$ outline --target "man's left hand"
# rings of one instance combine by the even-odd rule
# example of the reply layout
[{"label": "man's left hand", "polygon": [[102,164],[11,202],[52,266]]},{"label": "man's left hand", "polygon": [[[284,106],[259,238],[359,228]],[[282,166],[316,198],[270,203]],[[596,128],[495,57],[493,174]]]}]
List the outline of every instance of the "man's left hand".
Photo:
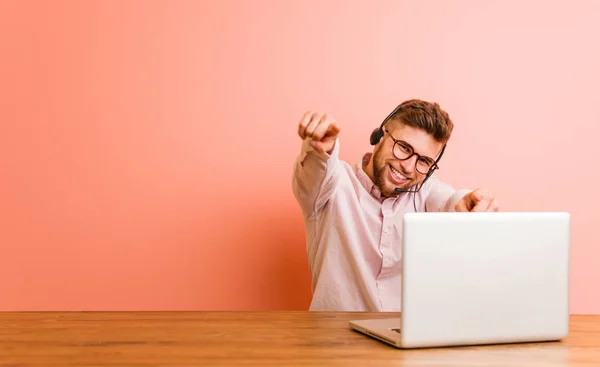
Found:
[{"label": "man's left hand", "polygon": [[487,190],[481,189],[477,189],[463,196],[455,206],[455,210],[458,212],[495,212],[499,211],[499,207],[497,202],[493,195]]}]

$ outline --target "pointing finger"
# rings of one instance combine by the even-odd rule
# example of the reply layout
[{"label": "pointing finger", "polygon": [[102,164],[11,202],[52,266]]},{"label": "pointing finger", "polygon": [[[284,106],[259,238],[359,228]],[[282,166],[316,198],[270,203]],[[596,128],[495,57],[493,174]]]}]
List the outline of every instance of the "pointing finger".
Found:
[{"label": "pointing finger", "polygon": [[455,211],[460,212],[467,212],[469,211],[467,205],[467,199],[466,197],[462,197],[464,198],[458,201],[458,202],[455,206]]},{"label": "pointing finger", "polygon": [[303,116],[299,124],[298,129],[298,135],[302,138],[300,139],[305,139],[306,137],[305,131],[308,124],[312,115],[312,111],[307,111]]},{"label": "pointing finger", "polygon": [[322,140],[325,135],[329,132],[334,125],[335,127],[335,122],[333,118],[329,116],[325,115],[321,120],[320,124],[318,126],[313,132],[312,136],[314,140]]},{"label": "pointing finger", "polygon": [[481,199],[480,195],[476,192],[478,191],[474,191],[469,193],[464,197],[464,199],[465,205],[467,209],[466,211],[469,211],[477,205],[477,204]]},{"label": "pointing finger", "polygon": [[481,200],[471,209],[471,212],[482,212],[487,211],[488,207],[490,206],[491,200],[486,198],[485,198]]},{"label": "pointing finger", "polygon": [[322,139],[324,141],[326,141],[334,139],[338,136],[341,131],[341,130],[337,123],[333,122],[329,127],[326,132]]}]

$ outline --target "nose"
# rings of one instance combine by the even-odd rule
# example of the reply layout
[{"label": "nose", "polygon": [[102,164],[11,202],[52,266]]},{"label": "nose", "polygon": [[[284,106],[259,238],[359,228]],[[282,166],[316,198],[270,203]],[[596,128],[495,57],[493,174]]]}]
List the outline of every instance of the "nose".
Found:
[{"label": "nose", "polygon": [[413,174],[416,166],[416,161],[418,158],[414,155],[411,157],[403,161],[399,161],[405,173]]}]

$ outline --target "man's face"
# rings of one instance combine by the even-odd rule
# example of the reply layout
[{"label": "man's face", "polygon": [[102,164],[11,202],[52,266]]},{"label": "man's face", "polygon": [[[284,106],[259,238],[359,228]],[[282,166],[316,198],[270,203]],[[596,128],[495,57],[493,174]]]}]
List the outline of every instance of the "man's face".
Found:
[{"label": "man's face", "polygon": [[[384,197],[396,196],[395,188],[406,189],[423,181],[427,172],[427,164],[432,164],[444,145],[437,141],[423,130],[399,123],[387,124],[384,130],[388,130],[374,149],[372,159],[374,182]],[[410,158],[403,160],[398,159],[394,154],[394,148],[399,156],[415,153]]]}]

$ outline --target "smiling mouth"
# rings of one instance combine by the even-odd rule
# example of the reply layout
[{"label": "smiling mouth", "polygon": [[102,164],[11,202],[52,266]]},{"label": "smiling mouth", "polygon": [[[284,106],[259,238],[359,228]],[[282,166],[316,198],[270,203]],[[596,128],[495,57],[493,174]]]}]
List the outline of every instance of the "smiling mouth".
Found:
[{"label": "smiling mouth", "polygon": [[408,179],[408,178],[403,175],[397,170],[393,167],[394,166],[389,165],[391,174],[390,175],[393,180],[394,181],[398,184],[404,183],[409,180]]}]

